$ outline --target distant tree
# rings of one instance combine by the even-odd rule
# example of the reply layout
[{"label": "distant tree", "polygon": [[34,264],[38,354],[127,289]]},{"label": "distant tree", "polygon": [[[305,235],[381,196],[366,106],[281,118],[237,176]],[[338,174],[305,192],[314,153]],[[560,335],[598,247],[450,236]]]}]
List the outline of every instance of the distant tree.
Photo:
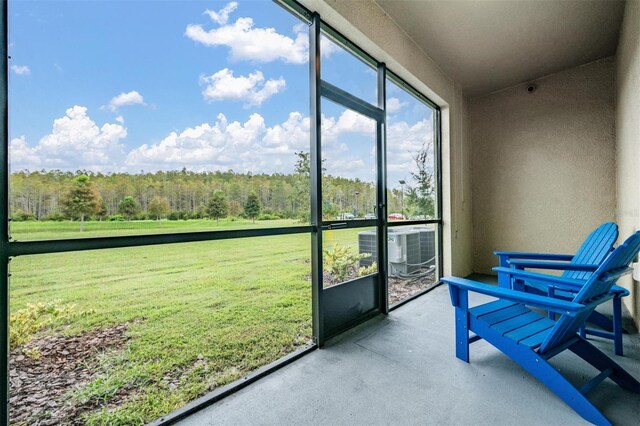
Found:
[{"label": "distant tree", "polygon": [[310,222],[310,152],[299,151],[301,152],[295,152],[297,159],[295,166],[295,173],[296,177],[294,185],[294,196],[297,207],[298,215],[300,220],[306,223]]},{"label": "distant tree", "polygon": [[217,224],[219,223],[219,219],[227,216],[228,212],[228,205],[226,197],[224,193],[220,190],[215,190],[212,195],[209,201],[207,210],[210,217],[216,220]]},{"label": "distant tree", "polygon": [[159,196],[155,196],[149,203],[147,211],[151,218],[158,220],[165,217],[169,212],[170,208],[168,200],[164,197]]},{"label": "distant tree", "polygon": [[231,200],[228,204],[228,214],[233,217],[237,217],[241,214],[243,209],[241,203],[235,200]]},{"label": "distant tree", "polygon": [[430,217],[434,217],[435,213],[435,187],[433,161],[433,151],[431,143],[427,141],[413,158],[418,172],[411,172],[412,181],[408,186],[408,191],[407,196],[409,205],[412,206],[416,214],[421,216]]},{"label": "distant tree", "polygon": [[258,197],[256,193],[252,191],[248,196],[244,208],[245,216],[251,219],[255,222],[255,219],[259,216],[261,209],[261,205]]},{"label": "distant tree", "polygon": [[208,216],[207,207],[205,204],[199,204],[196,210],[196,215],[198,219],[202,219]]},{"label": "distant tree", "polygon": [[139,212],[139,207],[135,200],[132,196],[125,196],[119,204],[118,208],[118,212],[127,218],[127,220],[131,220],[133,216]]},{"label": "distant tree", "polygon": [[75,178],[71,187],[67,193],[62,197],[63,212],[69,217],[73,219],[80,218],[80,232],[83,231],[84,220],[86,216],[94,214],[97,210],[99,206],[99,194],[97,190],[89,180],[89,177],[85,175],[80,175]]},{"label": "distant tree", "polygon": [[108,213],[106,204],[103,198],[99,197],[98,201],[98,205],[96,210],[95,215],[100,221],[107,216]]}]

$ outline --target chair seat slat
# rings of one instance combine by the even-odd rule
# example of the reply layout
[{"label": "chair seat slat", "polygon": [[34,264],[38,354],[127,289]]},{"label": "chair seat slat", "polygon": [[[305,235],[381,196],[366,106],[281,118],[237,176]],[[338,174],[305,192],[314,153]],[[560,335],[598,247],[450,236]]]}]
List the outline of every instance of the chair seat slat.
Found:
[{"label": "chair seat slat", "polygon": [[491,302],[480,305],[470,309],[469,312],[474,315],[478,316],[497,311],[507,308],[511,306],[517,305],[517,302],[514,302],[506,300],[498,300]]},{"label": "chair seat slat", "polygon": [[530,310],[521,304],[518,304],[499,310],[489,313],[482,315],[476,317],[486,322],[487,324],[492,325],[503,322],[520,315],[527,313]]},{"label": "chair seat slat", "polygon": [[535,321],[530,321],[529,323],[525,324],[518,328],[510,331],[504,334],[504,336],[513,340],[517,342],[521,342],[523,340],[543,331],[547,330],[555,325],[555,322],[538,314],[534,312],[530,312],[539,318]]},{"label": "chair seat slat", "polygon": [[504,335],[504,334],[515,331],[524,327],[530,324],[538,321],[542,319],[543,317],[535,312],[529,311],[528,312],[500,323],[493,326],[494,330]]}]

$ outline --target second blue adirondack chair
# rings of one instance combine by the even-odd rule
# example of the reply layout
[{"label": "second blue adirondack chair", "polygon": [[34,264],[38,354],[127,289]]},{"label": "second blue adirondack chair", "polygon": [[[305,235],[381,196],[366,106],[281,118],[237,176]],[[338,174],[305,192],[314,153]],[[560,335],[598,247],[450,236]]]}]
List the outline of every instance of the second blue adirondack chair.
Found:
[{"label": "second blue adirondack chair", "polygon": [[[510,281],[517,279],[529,282],[545,283],[561,289],[575,291],[572,301],[527,293],[509,288],[501,288],[455,277],[446,277],[441,280],[449,285],[451,300],[455,309],[456,357],[469,363],[469,344],[480,339],[487,341],[512,359],[547,387],[585,419],[600,426],[612,424],[585,395],[608,377],[624,389],[640,394],[640,383],[615,362],[585,339],[578,332],[597,305],[612,298],[611,288],[619,277],[631,272],[629,265],[640,249],[640,231],[634,234],[618,247],[586,281],[541,274],[509,268],[495,268],[496,272],[505,273]],[[567,350],[571,351],[601,372],[579,389],[563,376],[562,372],[549,363],[549,359]],[[473,307],[469,307],[468,292],[474,292],[496,297],[498,300]],[[529,308],[536,308],[557,313],[560,317],[555,321]]]},{"label": "second blue adirondack chair", "polygon": [[[612,222],[608,222],[601,225],[589,234],[578,250],[575,255],[549,254],[543,253],[503,252],[494,252],[499,258],[499,267],[513,267],[517,269],[549,269],[564,270],[562,277],[567,279],[586,280],[591,275],[610,253],[614,244],[618,237],[618,226]],[[623,355],[622,335],[625,331],[622,326],[622,298],[630,294],[628,290],[615,285],[612,289],[613,315],[611,319],[594,310],[588,322],[596,325],[602,329],[584,328],[582,331],[583,335],[589,334],[611,339],[614,343],[614,354]],[[574,295],[563,291],[556,292],[546,284],[516,281],[515,287],[536,294],[550,295],[570,301]],[[500,286],[505,288],[511,285],[506,274],[499,274],[498,277]]]}]

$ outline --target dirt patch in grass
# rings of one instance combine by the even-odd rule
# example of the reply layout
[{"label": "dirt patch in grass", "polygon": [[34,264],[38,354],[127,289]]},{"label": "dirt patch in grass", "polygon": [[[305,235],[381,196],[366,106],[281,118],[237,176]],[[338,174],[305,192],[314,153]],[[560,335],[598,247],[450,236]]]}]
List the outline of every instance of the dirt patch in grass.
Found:
[{"label": "dirt patch in grass", "polygon": [[[53,335],[40,338],[14,349],[9,355],[10,409],[10,423],[35,425],[82,424],[81,414],[102,406],[103,401],[90,400],[82,404],[77,401],[70,401],[69,394],[94,379],[97,373],[98,355],[110,349],[121,348],[128,339],[126,332],[131,322],[112,327],[90,331],[76,336]],[[123,390],[109,399],[110,404],[127,398],[127,392]]]}]

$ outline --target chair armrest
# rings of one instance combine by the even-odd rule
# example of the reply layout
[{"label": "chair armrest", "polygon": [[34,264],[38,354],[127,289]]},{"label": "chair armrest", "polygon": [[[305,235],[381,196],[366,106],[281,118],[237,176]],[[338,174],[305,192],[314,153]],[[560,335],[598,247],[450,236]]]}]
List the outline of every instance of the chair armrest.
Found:
[{"label": "chair armrest", "polygon": [[540,283],[550,286],[554,286],[562,289],[566,289],[572,291],[580,290],[586,281],[565,278],[556,276],[537,273],[511,268],[495,267],[493,271],[505,276],[521,279],[519,280],[530,281]]},{"label": "chair armrest", "polygon": [[622,287],[615,285],[611,288],[610,293],[614,294],[619,297],[625,297],[630,295],[630,291]]},{"label": "chair armrest", "polygon": [[477,282],[457,277],[444,277],[441,281],[460,289],[517,302],[555,312],[566,314],[575,313],[585,308],[583,304],[563,300],[550,297],[537,295],[498,287]]},{"label": "chair armrest", "polygon": [[563,254],[541,253],[519,252],[495,251],[494,255],[501,257],[523,259],[553,260],[560,261],[571,261],[575,255],[569,254]]},{"label": "chair armrest", "polygon": [[594,272],[600,266],[589,264],[573,264],[564,262],[545,262],[526,260],[508,260],[509,265],[521,268],[549,269],[556,270],[564,270],[581,271]]}]

